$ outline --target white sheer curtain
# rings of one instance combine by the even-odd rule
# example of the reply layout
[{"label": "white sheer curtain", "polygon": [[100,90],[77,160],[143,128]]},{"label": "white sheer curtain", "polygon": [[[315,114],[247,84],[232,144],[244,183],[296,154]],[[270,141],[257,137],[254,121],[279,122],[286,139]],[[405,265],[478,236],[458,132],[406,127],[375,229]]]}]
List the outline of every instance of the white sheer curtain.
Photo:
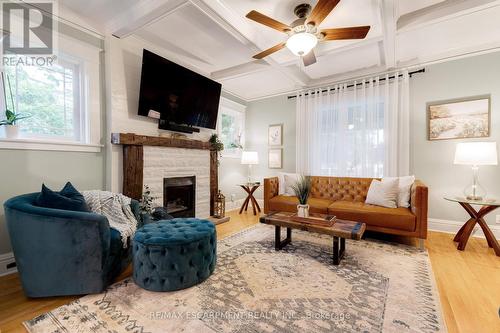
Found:
[{"label": "white sheer curtain", "polygon": [[381,76],[354,82],[354,87],[348,88],[346,84],[329,87],[325,93],[320,89],[304,92],[297,95],[296,108],[296,144],[297,148],[296,167],[298,173],[312,175],[374,177],[407,175],[409,171],[409,78],[408,72],[395,73],[395,78],[390,80],[388,74],[383,81]]}]

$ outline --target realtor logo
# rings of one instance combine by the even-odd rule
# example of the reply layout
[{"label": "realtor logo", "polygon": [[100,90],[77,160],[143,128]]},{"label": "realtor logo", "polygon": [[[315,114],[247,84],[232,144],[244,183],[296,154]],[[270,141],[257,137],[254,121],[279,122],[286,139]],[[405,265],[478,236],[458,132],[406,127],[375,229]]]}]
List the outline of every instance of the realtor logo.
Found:
[{"label": "realtor logo", "polygon": [[53,1],[33,1],[29,2],[5,1],[1,4],[3,24],[2,25],[4,37],[2,42],[4,54],[31,55],[47,55],[53,53],[54,29],[53,13],[54,5]]}]

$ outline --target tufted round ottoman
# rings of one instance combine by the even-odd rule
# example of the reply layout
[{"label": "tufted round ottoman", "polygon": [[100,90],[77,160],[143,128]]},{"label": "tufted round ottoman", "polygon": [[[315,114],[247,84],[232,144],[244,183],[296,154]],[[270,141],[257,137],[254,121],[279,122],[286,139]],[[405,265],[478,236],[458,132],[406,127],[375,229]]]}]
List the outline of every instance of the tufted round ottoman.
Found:
[{"label": "tufted round ottoman", "polygon": [[211,275],[214,270],[216,262],[216,230],[214,224],[206,220],[191,218],[178,218],[170,220],[164,220],[146,225],[138,229],[134,237],[133,248],[133,277],[136,284],[145,289],[153,291],[172,291],[187,288],[202,282]]}]

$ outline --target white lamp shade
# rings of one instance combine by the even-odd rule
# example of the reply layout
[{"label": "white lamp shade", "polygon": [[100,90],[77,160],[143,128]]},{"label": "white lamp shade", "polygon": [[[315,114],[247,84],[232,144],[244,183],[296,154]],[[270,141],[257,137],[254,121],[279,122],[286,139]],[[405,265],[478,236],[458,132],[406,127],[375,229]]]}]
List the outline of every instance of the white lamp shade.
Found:
[{"label": "white lamp shade", "polygon": [[456,147],[455,157],[454,164],[463,165],[473,165],[477,166],[484,165],[498,165],[497,148],[496,142],[468,142],[466,143],[458,143]]},{"label": "white lamp shade", "polygon": [[311,33],[305,32],[300,32],[302,33],[297,33],[288,38],[286,45],[289,50],[294,54],[298,56],[303,56],[307,54],[317,45],[318,41],[317,37]]},{"label": "white lamp shade", "polygon": [[257,152],[253,151],[244,151],[243,153],[242,151],[241,164],[250,165],[256,165],[259,163],[258,154]]}]

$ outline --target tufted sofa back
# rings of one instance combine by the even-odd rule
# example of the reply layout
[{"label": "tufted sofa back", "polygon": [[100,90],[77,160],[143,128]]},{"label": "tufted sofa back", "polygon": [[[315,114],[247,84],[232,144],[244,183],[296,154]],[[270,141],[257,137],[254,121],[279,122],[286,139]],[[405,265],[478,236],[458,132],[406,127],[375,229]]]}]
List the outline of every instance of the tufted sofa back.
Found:
[{"label": "tufted sofa back", "polygon": [[374,178],[359,178],[337,177],[314,176],[311,177],[312,185],[311,194],[312,198],[327,199],[334,201],[338,201],[365,202],[368,190],[373,179]]}]

